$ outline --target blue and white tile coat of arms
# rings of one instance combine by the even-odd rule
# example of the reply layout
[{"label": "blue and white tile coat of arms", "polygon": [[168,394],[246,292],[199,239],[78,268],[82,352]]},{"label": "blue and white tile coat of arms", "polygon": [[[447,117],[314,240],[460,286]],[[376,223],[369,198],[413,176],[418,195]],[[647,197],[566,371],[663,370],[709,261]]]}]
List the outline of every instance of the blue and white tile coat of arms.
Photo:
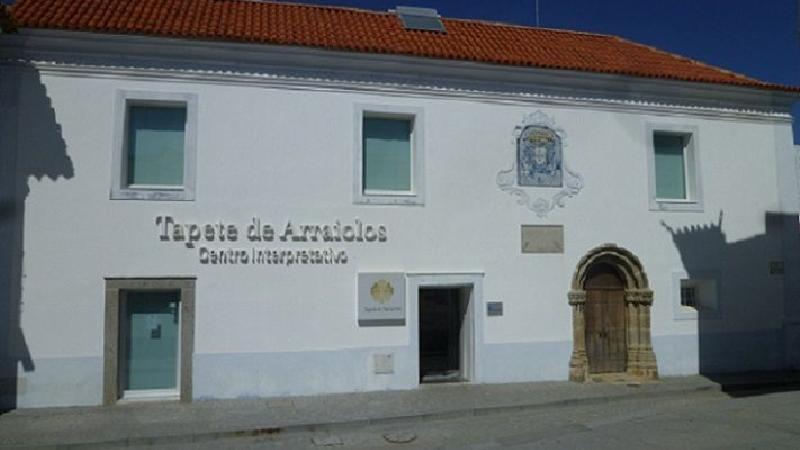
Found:
[{"label": "blue and white tile coat of arms", "polygon": [[538,110],[525,116],[521,124],[514,128],[514,161],[510,169],[498,171],[497,180],[498,187],[516,198],[517,203],[526,206],[540,217],[546,217],[548,213],[556,207],[564,207],[566,198],[575,196],[585,186],[581,175],[569,169],[564,158],[566,134],[562,128],[557,126],[552,118]]},{"label": "blue and white tile coat of arms", "polygon": [[522,129],[517,141],[517,178],[519,186],[542,187],[562,187],[563,183],[563,155],[560,137],[550,128],[538,125],[527,125]]}]

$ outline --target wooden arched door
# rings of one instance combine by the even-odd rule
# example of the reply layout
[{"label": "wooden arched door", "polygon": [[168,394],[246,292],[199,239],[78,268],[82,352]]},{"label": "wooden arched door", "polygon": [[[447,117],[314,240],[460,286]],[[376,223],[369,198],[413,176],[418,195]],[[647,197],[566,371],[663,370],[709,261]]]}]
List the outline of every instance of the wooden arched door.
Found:
[{"label": "wooden arched door", "polygon": [[589,269],[584,286],[586,292],[585,315],[586,350],[589,366],[589,373],[606,373],[625,372],[627,368],[627,354],[625,306],[624,298],[625,294],[625,284],[614,267],[608,264],[598,263]]}]

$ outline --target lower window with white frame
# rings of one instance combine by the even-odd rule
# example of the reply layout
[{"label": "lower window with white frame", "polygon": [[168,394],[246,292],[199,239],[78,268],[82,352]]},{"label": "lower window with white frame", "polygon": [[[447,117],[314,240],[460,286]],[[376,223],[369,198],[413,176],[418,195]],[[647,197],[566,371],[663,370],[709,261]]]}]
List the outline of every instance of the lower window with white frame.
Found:
[{"label": "lower window with white frame", "polygon": [[682,285],[680,292],[680,303],[682,307],[685,307],[697,309],[698,308],[697,297],[697,287],[689,285],[685,286]]},{"label": "lower window with white frame", "polygon": [[674,303],[674,319],[698,319],[702,313],[703,318],[717,318],[719,314],[717,275],[706,273],[689,275],[684,272],[675,272],[673,276],[673,289],[675,297]]}]

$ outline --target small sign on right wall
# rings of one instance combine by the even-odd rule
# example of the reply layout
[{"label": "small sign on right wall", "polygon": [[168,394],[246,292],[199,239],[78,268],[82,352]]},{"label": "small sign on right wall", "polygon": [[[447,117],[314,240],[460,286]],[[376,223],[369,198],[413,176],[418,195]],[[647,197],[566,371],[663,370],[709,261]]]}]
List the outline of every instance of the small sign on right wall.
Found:
[{"label": "small sign on right wall", "polygon": [[487,307],[487,316],[503,316],[503,302],[497,301],[491,301],[486,303]]}]

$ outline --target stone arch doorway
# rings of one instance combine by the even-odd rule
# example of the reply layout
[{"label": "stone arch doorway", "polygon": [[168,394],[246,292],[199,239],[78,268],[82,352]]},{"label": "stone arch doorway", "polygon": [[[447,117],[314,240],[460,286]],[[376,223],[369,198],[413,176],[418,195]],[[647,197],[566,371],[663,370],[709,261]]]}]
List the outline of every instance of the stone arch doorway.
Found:
[{"label": "stone arch doorway", "polygon": [[571,381],[585,381],[593,373],[613,373],[634,379],[657,379],[657,365],[650,338],[650,309],[653,299],[653,292],[649,288],[647,276],[638,258],[629,251],[614,244],[605,244],[591,250],[581,259],[576,268],[568,298],[573,313],[573,350],[569,365],[570,371],[569,376]]}]

